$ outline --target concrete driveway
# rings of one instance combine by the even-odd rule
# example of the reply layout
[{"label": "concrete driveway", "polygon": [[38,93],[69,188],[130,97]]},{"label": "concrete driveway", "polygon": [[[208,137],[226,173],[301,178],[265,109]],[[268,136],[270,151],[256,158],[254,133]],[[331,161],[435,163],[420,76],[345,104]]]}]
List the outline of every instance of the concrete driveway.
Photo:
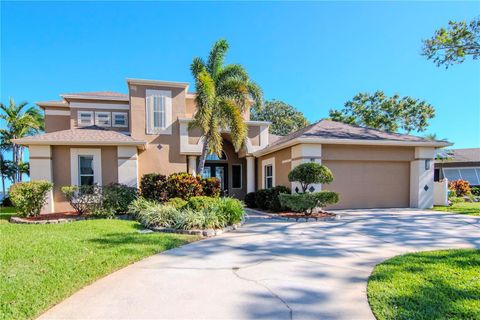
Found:
[{"label": "concrete driveway", "polygon": [[42,319],[204,319],[373,319],[366,297],[367,280],[374,266],[387,258],[408,252],[438,249],[480,247],[480,218],[402,209],[339,211],[343,216],[340,221],[299,223],[274,220],[252,214],[243,229],[211,239],[201,241],[150,257],[110,275],[81,290],[44,314]]}]

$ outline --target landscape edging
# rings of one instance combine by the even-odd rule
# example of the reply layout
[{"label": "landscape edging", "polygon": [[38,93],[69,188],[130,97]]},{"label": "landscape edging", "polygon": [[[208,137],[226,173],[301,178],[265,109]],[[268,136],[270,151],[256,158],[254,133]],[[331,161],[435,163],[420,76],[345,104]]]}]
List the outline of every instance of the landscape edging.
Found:
[{"label": "landscape edging", "polygon": [[296,218],[283,217],[276,214],[271,213],[249,208],[244,209],[248,212],[249,211],[252,213],[258,214],[266,216],[271,219],[275,219],[284,221],[288,221],[293,220],[296,222],[319,222],[323,221],[324,222],[335,221],[341,219],[341,215],[337,213],[333,214],[336,216],[330,217],[316,218],[314,217],[310,218],[306,218],[302,217]]}]

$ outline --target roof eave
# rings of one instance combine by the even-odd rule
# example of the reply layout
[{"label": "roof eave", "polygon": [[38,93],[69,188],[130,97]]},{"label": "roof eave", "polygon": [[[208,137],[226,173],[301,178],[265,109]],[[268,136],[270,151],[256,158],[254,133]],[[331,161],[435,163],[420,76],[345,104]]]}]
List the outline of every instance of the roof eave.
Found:
[{"label": "roof eave", "polygon": [[141,79],[131,78],[127,78],[127,84],[149,85],[171,87],[182,88],[188,91],[189,85],[189,83],[181,82],[165,81],[161,80]]},{"label": "roof eave", "polygon": [[129,101],[129,97],[110,96],[106,96],[86,95],[80,95],[64,94],[60,94],[60,96],[66,100],[70,99],[87,100],[93,100],[114,101]]},{"label": "roof eave", "polygon": [[294,145],[303,143],[308,144],[334,144],[357,145],[365,145],[388,146],[398,146],[421,147],[430,147],[441,148],[454,145],[453,143],[440,141],[409,141],[387,140],[370,140],[348,139],[333,139],[311,138],[297,138],[285,142],[281,144],[272,146],[273,147],[267,147],[254,153],[256,157],[271,153]]},{"label": "roof eave", "polygon": [[85,140],[77,141],[65,140],[47,141],[41,140],[19,139],[12,139],[12,143],[13,142],[17,144],[26,146],[35,145],[82,145],[117,146],[138,146],[136,147],[144,151],[146,147],[146,141],[97,141]]}]

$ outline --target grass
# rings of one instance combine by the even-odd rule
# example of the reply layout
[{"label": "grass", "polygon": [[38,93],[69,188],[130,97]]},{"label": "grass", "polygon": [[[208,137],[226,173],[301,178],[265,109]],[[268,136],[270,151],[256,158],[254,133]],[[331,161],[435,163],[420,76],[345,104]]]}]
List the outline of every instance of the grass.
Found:
[{"label": "grass", "polygon": [[392,258],[376,266],[368,282],[368,299],[373,312],[377,319],[480,319],[480,250],[470,249],[450,250],[423,252],[403,255]]},{"label": "grass", "polygon": [[33,225],[11,224],[6,222],[14,210],[0,209],[0,319],[17,319],[34,318],[50,307],[66,298],[79,289],[101,277],[147,256],[185,244],[196,239],[192,236],[156,233],[141,234],[137,231],[142,228],[137,222],[121,220],[91,220],[60,224]]},{"label": "grass", "polygon": [[436,206],[432,209],[438,211],[449,212],[468,215],[479,216],[480,216],[480,202],[458,202],[460,203],[455,203],[450,206]]}]

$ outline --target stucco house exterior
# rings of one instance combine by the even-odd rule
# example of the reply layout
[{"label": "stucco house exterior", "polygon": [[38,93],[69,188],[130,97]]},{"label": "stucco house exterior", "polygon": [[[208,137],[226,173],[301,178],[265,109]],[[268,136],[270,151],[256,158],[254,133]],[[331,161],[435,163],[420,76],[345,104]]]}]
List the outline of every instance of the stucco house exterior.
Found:
[{"label": "stucco house exterior", "polygon": [[[138,186],[140,178],[146,173],[157,172],[167,175],[176,172],[196,172],[203,141],[199,130],[189,130],[188,125],[196,111],[195,94],[188,92],[188,83],[138,79],[127,79],[128,94],[109,92],[95,92],[62,94],[59,101],[46,101],[36,103],[45,111],[45,133],[15,140],[19,144],[29,147],[31,180],[47,180],[55,183],[44,212],[58,212],[72,210],[59,189],[65,185],[94,184],[104,185],[115,182]],[[332,208],[408,207],[427,208],[433,206],[434,149],[452,145],[444,141],[432,141],[411,135],[395,134],[324,120],[320,121],[287,136],[281,137],[269,134],[269,122],[251,121],[248,111],[244,116],[248,129],[248,137],[244,148],[237,153],[234,149],[228,132],[223,132],[224,148],[222,157],[211,156],[207,158],[203,176],[215,176],[220,179],[225,193],[242,199],[249,192],[278,185],[289,186],[295,192],[297,185],[289,182],[287,176],[291,169],[302,162],[314,161],[327,165],[332,171],[336,179],[328,186],[314,185],[313,190],[318,191],[324,188],[339,192],[341,201]]]}]

